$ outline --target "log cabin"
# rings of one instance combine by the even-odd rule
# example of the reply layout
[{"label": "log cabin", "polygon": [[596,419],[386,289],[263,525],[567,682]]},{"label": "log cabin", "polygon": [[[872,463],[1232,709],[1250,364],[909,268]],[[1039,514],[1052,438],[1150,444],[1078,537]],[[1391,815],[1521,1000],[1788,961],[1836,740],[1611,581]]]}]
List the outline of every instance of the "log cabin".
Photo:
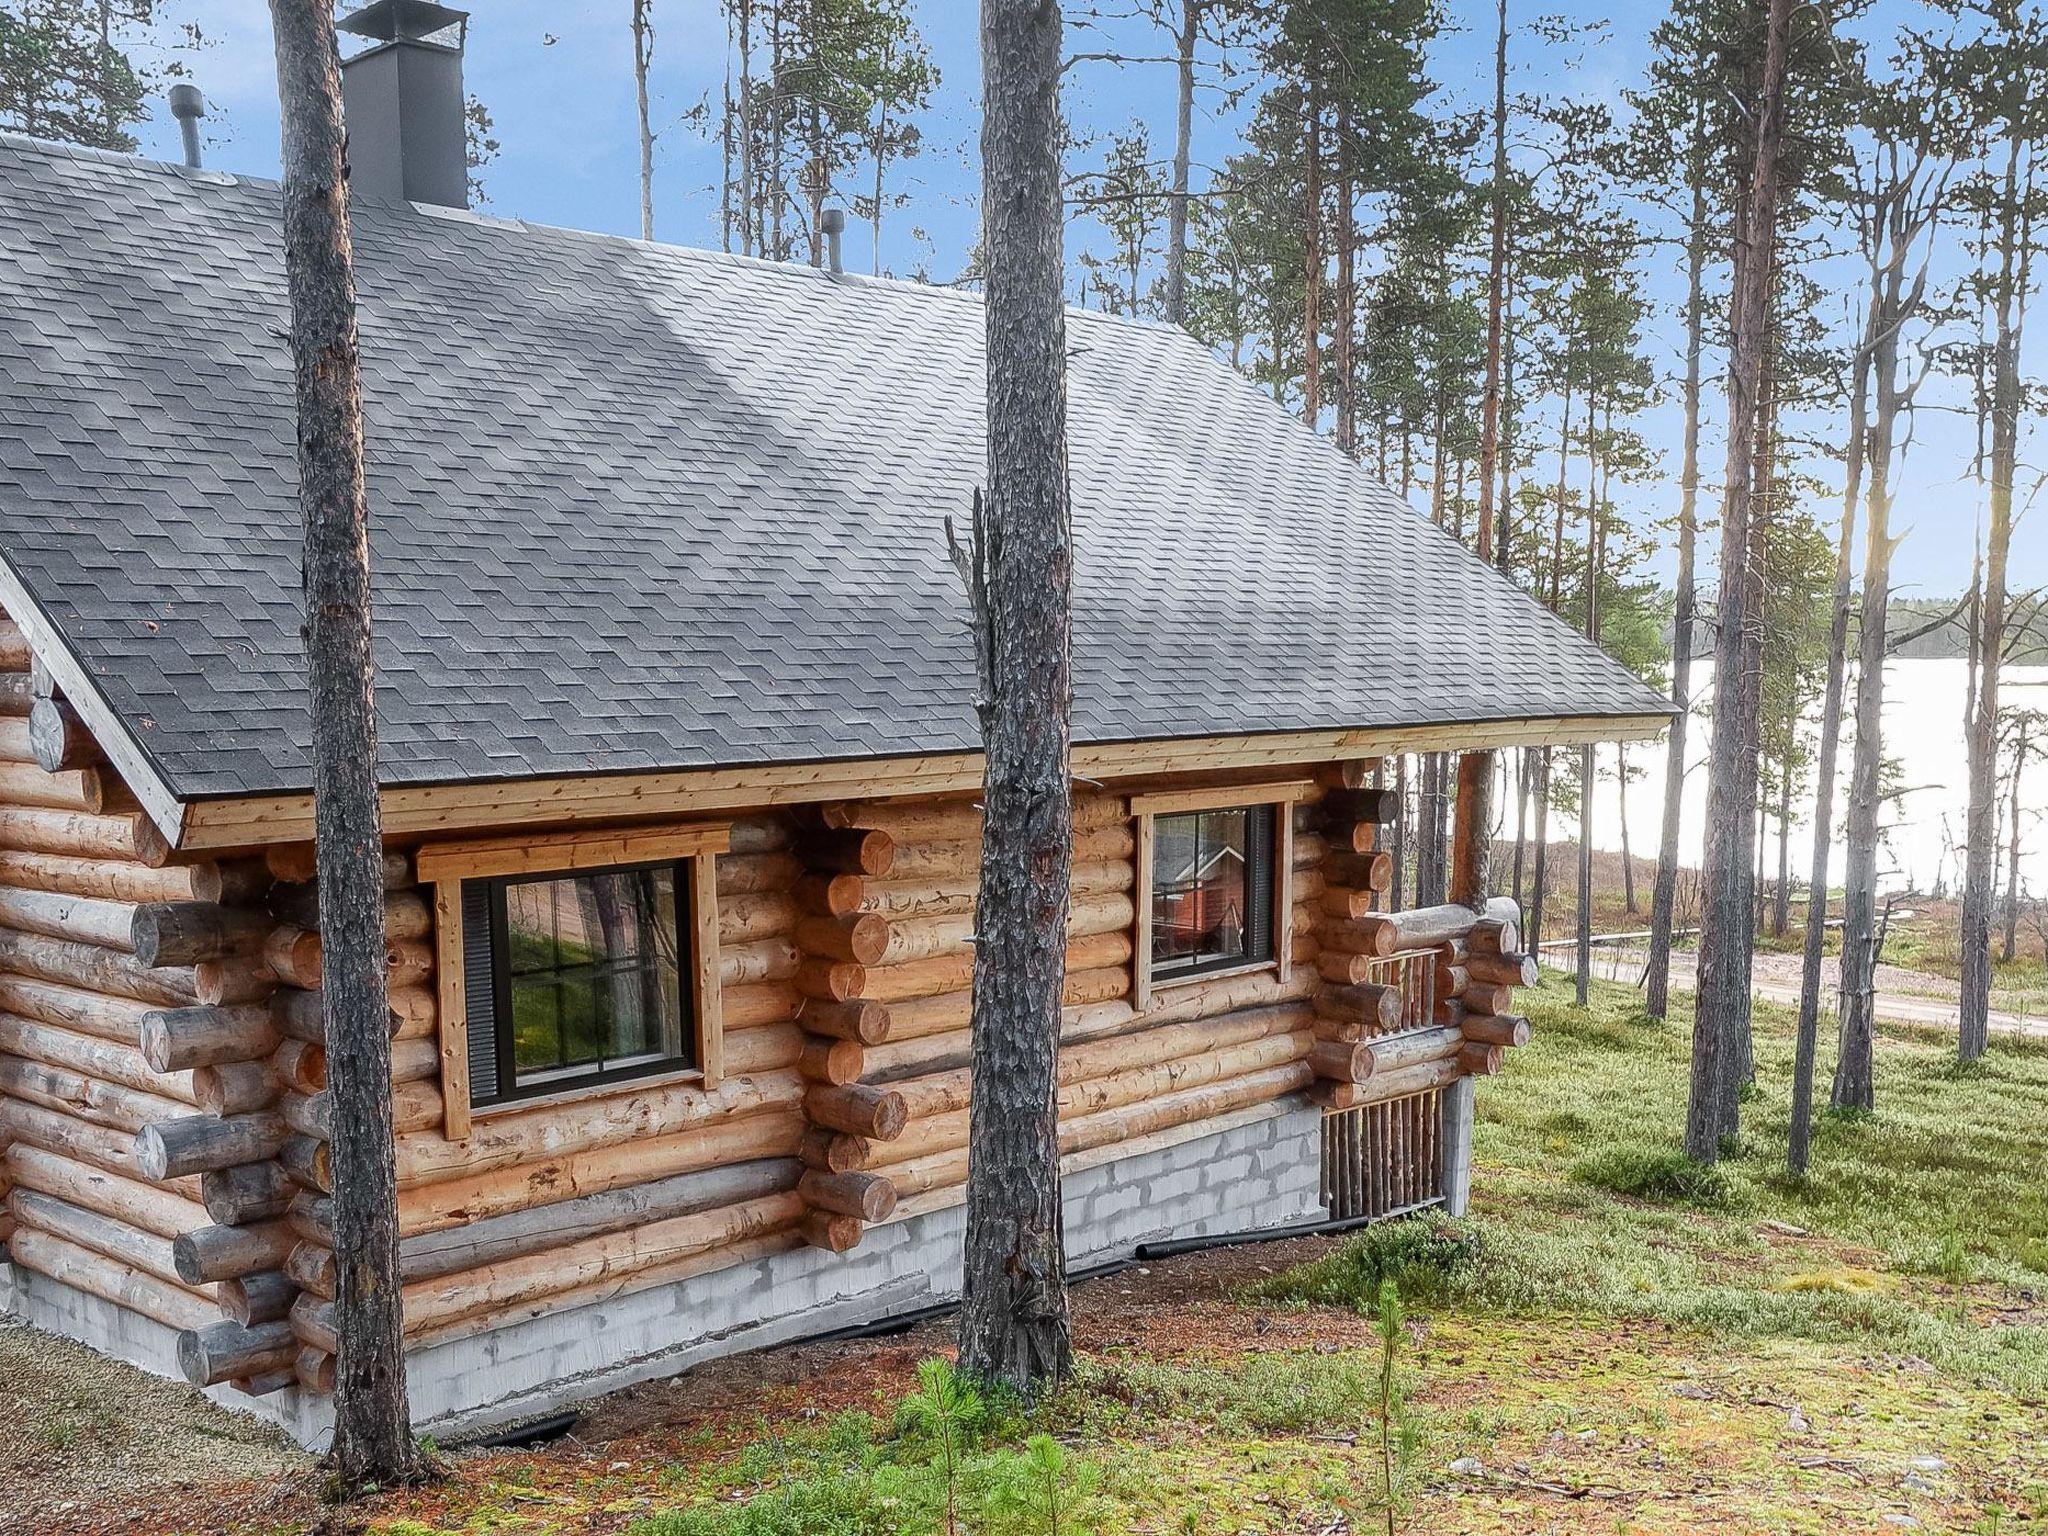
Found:
[{"label": "log cabin", "polygon": [[[487,218],[461,207],[460,53],[411,6],[372,5],[346,79],[354,145],[356,253],[365,369],[399,1212],[413,1411],[441,1433],[518,1418],[709,1357],[931,1306],[956,1293],[962,1227],[980,780],[971,642],[945,539],[983,474],[981,315],[975,295]],[[1,137],[0,151],[0,1304],[20,1317],[277,1419],[308,1445],[327,1434],[336,1349],[320,935],[299,611],[293,403],[277,187],[265,180]],[[1396,753],[1459,754],[1458,836],[1483,839],[1477,791],[1501,749],[1654,736],[1665,702],[1175,329],[1076,311],[1068,317],[1075,577],[1074,852],[1059,1096],[1067,1245],[1082,1270],[1148,1242],[1464,1203],[1474,1082],[1527,1036],[1511,992],[1534,979],[1512,908],[1466,878],[1449,905],[1395,912],[1379,829],[1399,810],[1380,769]]]}]

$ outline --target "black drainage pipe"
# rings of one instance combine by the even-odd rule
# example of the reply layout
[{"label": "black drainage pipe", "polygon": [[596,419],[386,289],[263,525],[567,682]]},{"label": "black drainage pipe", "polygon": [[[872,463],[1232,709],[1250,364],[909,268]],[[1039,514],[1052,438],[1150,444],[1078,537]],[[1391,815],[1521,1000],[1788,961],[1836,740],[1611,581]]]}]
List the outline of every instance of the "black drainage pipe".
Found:
[{"label": "black drainage pipe", "polygon": [[1343,1234],[1369,1225],[1436,1207],[1440,1201],[1428,1201],[1374,1215],[1338,1218],[1230,1233],[1169,1239],[1139,1244],[1134,1252],[1138,1261],[1152,1261],[1198,1252],[1286,1240],[1292,1238]]}]

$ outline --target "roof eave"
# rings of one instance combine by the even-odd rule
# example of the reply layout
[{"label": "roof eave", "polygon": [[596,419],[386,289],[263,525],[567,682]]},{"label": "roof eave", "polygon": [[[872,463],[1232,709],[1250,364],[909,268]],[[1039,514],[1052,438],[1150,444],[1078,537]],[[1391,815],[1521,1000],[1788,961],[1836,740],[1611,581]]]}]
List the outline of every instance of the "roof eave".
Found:
[{"label": "roof eave", "polygon": [[[380,797],[385,835],[409,838],[495,827],[662,816],[695,816],[842,799],[957,793],[979,787],[984,776],[981,752],[954,752],[888,757],[386,787]],[[1653,739],[1669,724],[1670,709],[1637,713],[1505,719],[1213,737],[1076,744],[1071,769],[1080,779],[1109,780],[1147,774],[1259,769],[1432,751],[1466,751]],[[301,841],[312,837],[312,796],[302,793],[196,798],[184,804],[172,845],[193,851]]]}]

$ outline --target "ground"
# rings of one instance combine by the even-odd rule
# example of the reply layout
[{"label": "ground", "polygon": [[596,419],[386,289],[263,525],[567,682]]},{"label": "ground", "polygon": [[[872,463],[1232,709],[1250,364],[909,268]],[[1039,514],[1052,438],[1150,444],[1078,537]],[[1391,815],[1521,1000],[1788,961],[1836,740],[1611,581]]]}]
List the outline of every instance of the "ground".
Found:
[{"label": "ground", "polygon": [[[948,1387],[918,1374],[950,1347],[943,1323],[897,1337],[806,1346],[721,1362],[596,1404],[570,1439],[539,1450],[449,1453],[450,1479],[430,1491],[375,1499],[346,1518],[391,1536],[612,1531],[640,1536],[939,1536],[951,1491],[962,1531],[1315,1534],[1383,1528],[1378,1282],[1391,1276],[1406,1306],[1394,1356],[1412,1442],[1398,1457],[1396,1529],[1493,1533],[2048,1531],[2048,1047],[2005,1040],[1989,1064],[1958,1072],[1942,1036],[1893,1030],[1880,1039],[1879,1115],[1820,1121],[1812,1177],[1797,1185],[1781,1174],[1790,1024],[1777,1009],[1759,1012],[1759,1074],[1740,1153],[1706,1176],[1671,1156],[1685,1085],[1685,1022],[1644,1022],[1627,990],[1602,986],[1586,1011],[1553,979],[1530,998],[1536,1038],[1480,1090],[1478,1201],[1466,1222],[1385,1224],[1358,1235],[1239,1247],[1136,1268],[1075,1288],[1080,1380],[1035,1419],[936,1410]],[[300,1532],[322,1518],[316,1472],[237,1420],[115,1367],[100,1367],[57,1431],[48,1393],[0,1406],[13,1432],[0,1459],[0,1522],[42,1531]],[[23,1352],[20,1332],[0,1332],[0,1393],[12,1390]]]}]

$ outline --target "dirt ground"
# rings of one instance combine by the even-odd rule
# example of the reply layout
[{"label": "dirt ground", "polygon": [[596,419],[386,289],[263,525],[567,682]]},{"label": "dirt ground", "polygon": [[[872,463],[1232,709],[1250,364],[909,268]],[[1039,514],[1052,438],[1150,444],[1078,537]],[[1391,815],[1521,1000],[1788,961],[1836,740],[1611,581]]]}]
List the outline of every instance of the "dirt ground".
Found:
[{"label": "dirt ground", "polygon": [[[1449,1313],[1411,1324],[1420,1401],[1452,1428],[1406,1528],[1511,1533],[1951,1530],[1988,1496],[2018,1501],[2020,1487],[2041,1474],[1990,1443],[2022,1444],[2047,1429],[2038,1407],[1934,1378],[1920,1361],[1868,1358],[1787,1342],[1726,1346],[1663,1327],[1551,1318],[1485,1320]],[[751,1441],[851,1409],[883,1410],[912,1386],[919,1359],[950,1348],[950,1324],[939,1321],[893,1337],[801,1345],[723,1360],[595,1402],[568,1436],[539,1450],[448,1451],[449,1479],[435,1488],[371,1500],[338,1520],[320,1506],[317,1468],[251,1421],[60,1342],[0,1332],[1,1418],[12,1430],[0,1447],[0,1530],[45,1536],[306,1531],[592,1533],[614,1536],[676,1501],[675,1469],[725,1461]],[[1270,1353],[1370,1355],[1375,1325],[1348,1310],[1250,1307],[1231,1298],[1246,1284],[1326,1253],[1337,1239],[1312,1238],[1191,1255],[1085,1282],[1074,1297],[1078,1348],[1112,1370],[1117,1360],[1212,1362]],[[1149,1442],[1223,1531],[1287,1533],[1332,1530],[1311,1489],[1367,1475],[1359,1433],[1333,1424],[1328,1432],[1233,1443],[1229,1435]],[[78,1426],[70,1439],[47,1432],[61,1415]],[[1166,1517],[1144,1530],[1180,1530]]]}]

